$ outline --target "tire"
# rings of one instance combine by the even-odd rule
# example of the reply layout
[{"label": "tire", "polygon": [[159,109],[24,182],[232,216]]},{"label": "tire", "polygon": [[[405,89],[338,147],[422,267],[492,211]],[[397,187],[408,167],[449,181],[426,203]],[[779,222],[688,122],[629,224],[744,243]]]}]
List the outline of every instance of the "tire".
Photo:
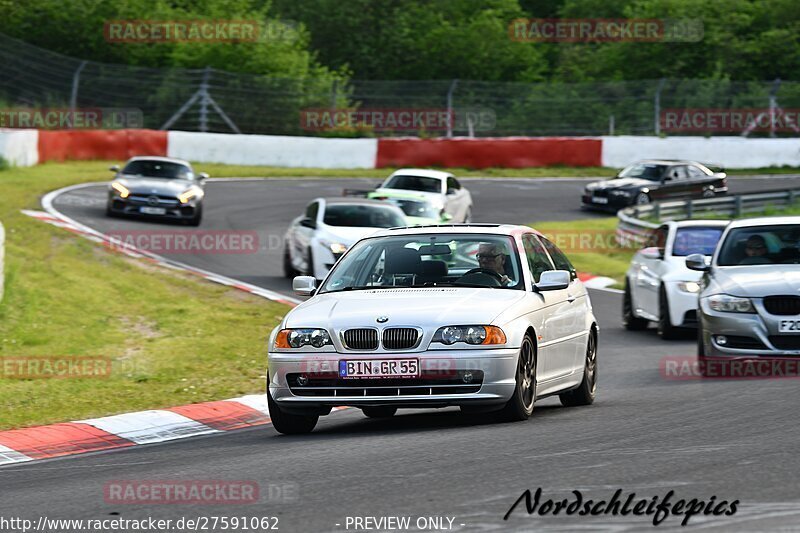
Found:
[{"label": "tire", "polygon": [[526,334],[523,340],[520,350],[516,372],[516,385],[512,396],[499,413],[502,419],[510,421],[524,421],[530,417],[534,408],[537,384],[536,375],[536,355],[533,342],[530,336]]},{"label": "tire", "polygon": [[711,188],[709,188],[702,191],[702,198],[713,198],[715,195],[715,190]]},{"label": "tire", "polygon": [[707,377],[708,373],[706,369],[707,361],[705,354],[705,350],[703,338],[703,333],[702,322],[698,319],[697,330],[697,356],[698,368],[699,372],[702,377]]},{"label": "tire", "polygon": [[292,264],[290,250],[288,241],[286,241],[284,246],[283,259],[283,269],[284,277],[291,279],[298,275],[298,271],[294,267]]},{"label": "tire", "polygon": [[594,401],[596,396],[597,378],[597,339],[595,331],[592,329],[587,342],[587,347],[585,361],[584,376],[582,381],[578,388],[558,395],[562,405],[569,407],[591,405]]},{"label": "tire", "polygon": [[679,335],[678,329],[671,322],[668,301],[666,292],[662,284],[659,294],[659,311],[658,332],[659,336],[666,340],[671,340],[676,339]]},{"label": "tire", "polygon": [[649,325],[649,321],[643,318],[638,317],[634,315],[631,293],[628,279],[626,278],[625,288],[624,292],[622,314],[622,319],[624,327],[628,330],[635,331],[645,330]]},{"label": "tire", "polygon": [[190,226],[196,227],[199,226],[202,220],[202,206],[198,206],[194,216],[186,222]]},{"label": "tire", "polygon": [[307,263],[306,270],[303,275],[315,277],[314,267],[313,260],[313,253],[311,247],[308,247],[307,252]]},{"label": "tire", "polygon": [[397,407],[389,406],[376,406],[372,407],[363,407],[362,410],[365,416],[369,418],[389,418],[395,415],[397,411]]},{"label": "tire", "polygon": [[273,426],[275,430],[282,434],[287,435],[306,434],[312,432],[317,423],[320,416],[317,415],[296,415],[283,412],[272,398],[272,394],[267,391],[269,415]]},{"label": "tire", "polygon": [[646,205],[651,203],[651,199],[647,193],[641,192],[640,191],[635,198],[634,203],[636,205]]}]

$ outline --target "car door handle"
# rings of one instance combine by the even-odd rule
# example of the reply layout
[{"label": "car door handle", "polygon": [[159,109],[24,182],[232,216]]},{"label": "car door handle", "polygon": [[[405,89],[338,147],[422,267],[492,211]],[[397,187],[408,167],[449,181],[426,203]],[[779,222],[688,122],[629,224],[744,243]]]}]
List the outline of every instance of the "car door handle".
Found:
[{"label": "car door handle", "polygon": [[577,297],[570,294],[568,294],[567,297],[567,301],[570,303],[574,302],[577,298]]}]

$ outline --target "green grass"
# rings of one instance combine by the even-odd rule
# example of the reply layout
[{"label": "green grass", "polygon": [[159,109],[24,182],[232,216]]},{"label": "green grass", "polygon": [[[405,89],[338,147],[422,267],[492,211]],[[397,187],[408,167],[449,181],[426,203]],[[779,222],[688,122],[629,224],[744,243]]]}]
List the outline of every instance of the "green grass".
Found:
[{"label": "green grass", "polygon": [[[613,287],[619,288],[623,286],[625,274],[635,250],[619,248],[615,246],[614,234],[619,220],[615,217],[607,217],[561,222],[538,222],[532,225],[536,229],[552,239],[567,255],[578,271],[613,278],[617,282]],[[581,238],[588,239],[588,246],[581,243]]]},{"label": "green grass", "polygon": [[89,241],[19,213],[22,208],[38,209],[41,194],[69,184],[106,178],[105,166],[97,163],[47,164],[29,169],[8,169],[0,172],[0,219],[6,227],[6,283],[4,300],[0,303],[0,358],[67,357],[109,357],[113,365],[108,378],[30,379],[0,379],[0,430],[230,397],[263,391],[268,334],[289,308],[184,274],[114,254]]}]

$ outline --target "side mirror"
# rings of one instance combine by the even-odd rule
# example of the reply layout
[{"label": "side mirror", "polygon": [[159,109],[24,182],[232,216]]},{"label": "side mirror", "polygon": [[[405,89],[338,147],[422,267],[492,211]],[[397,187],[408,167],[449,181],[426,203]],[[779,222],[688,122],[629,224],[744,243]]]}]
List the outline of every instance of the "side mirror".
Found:
[{"label": "side mirror", "polygon": [[119,165],[111,165],[113,166],[109,167],[109,170],[113,172],[119,172],[120,170],[120,169]]},{"label": "side mirror", "polygon": [[300,221],[300,225],[307,228],[316,229],[317,226],[315,221],[310,218],[304,218]]},{"label": "side mirror", "polygon": [[639,251],[642,257],[649,259],[664,259],[664,253],[663,249],[656,247],[647,247]]},{"label": "side mirror", "polygon": [[209,178],[209,174],[208,174],[204,172],[198,174],[198,178],[200,181],[204,181]]},{"label": "side mirror", "polygon": [[313,294],[316,289],[316,279],[312,276],[298,276],[293,278],[293,290],[297,295],[304,296],[309,296]]},{"label": "side mirror", "polygon": [[687,268],[691,270],[704,272],[710,270],[710,260],[711,258],[702,254],[692,254],[687,256],[685,262]]},{"label": "side mirror", "polygon": [[541,274],[539,282],[534,284],[534,288],[538,291],[546,291],[566,289],[569,285],[571,280],[571,273],[565,270],[554,270],[552,271],[546,271]]}]

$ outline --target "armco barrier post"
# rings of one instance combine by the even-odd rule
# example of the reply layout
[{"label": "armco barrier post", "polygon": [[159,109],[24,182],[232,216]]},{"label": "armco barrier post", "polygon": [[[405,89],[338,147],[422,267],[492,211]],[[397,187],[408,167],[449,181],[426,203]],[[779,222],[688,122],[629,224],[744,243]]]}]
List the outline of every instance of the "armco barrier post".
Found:
[{"label": "armco barrier post", "polygon": [[0,301],[2,301],[4,289],[4,245],[5,233],[4,228],[2,223],[0,221]]},{"label": "armco barrier post", "polygon": [[736,196],[735,203],[734,218],[740,218],[742,214],[742,196]]}]

